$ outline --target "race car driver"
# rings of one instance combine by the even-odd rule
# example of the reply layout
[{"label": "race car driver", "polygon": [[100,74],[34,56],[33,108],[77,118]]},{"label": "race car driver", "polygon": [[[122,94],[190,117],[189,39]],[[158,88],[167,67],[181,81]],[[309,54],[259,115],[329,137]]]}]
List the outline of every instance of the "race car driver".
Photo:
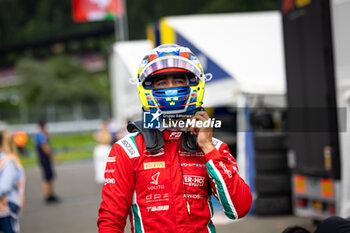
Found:
[{"label": "race car driver", "polygon": [[[227,217],[231,219],[237,219],[246,215],[251,207],[252,197],[248,186],[239,175],[236,161],[230,153],[227,145],[221,141],[212,137],[213,131],[212,126],[206,127],[202,124],[192,125],[188,128],[173,127],[167,128],[156,123],[149,125],[160,116],[164,117],[173,114],[171,120],[180,120],[178,115],[191,115],[190,120],[202,123],[210,119],[202,107],[206,76],[197,58],[188,48],[173,44],[166,44],[153,49],[143,60],[140,66],[137,78],[138,93],[143,107],[144,115],[143,122],[130,122],[127,128],[131,133],[114,144],[108,158],[105,173],[106,182],[102,191],[102,200],[99,211],[98,227],[100,233],[117,232],[124,232],[126,221],[129,214],[132,232],[215,232],[215,228],[211,220],[213,213],[211,198],[212,192],[218,199]],[[152,119],[146,118],[151,113]]]}]

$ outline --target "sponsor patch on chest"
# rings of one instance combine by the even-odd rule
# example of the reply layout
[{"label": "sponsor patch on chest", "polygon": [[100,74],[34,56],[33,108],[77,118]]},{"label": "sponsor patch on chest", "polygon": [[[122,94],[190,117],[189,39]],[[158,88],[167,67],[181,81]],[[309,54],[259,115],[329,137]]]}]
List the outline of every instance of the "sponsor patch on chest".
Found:
[{"label": "sponsor patch on chest", "polygon": [[182,132],[171,132],[171,134],[169,136],[169,140],[177,140],[182,136]]},{"label": "sponsor patch on chest", "polygon": [[206,168],[206,165],[205,164],[197,163],[181,163],[181,166],[186,167],[195,167],[202,168]]},{"label": "sponsor patch on chest", "polygon": [[164,161],[162,162],[151,162],[143,163],[144,167],[144,170],[158,168],[165,168],[165,163]]},{"label": "sponsor patch on chest", "polygon": [[151,194],[153,193],[146,195],[146,202],[149,203],[163,201],[169,201],[169,194],[167,193],[159,193]]},{"label": "sponsor patch on chest", "polygon": [[190,156],[188,157],[193,156],[204,157],[204,153],[202,152],[197,152],[193,153],[185,151],[179,151],[179,155],[182,156]]},{"label": "sponsor patch on chest", "polygon": [[146,207],[146,208],[148,212],[161,211],[167,211],[169,209],[169,205],[164,205],[162,206],[158,206]]},{"label": "sponsor patch on chest", "polygon": [[194,187],[202,186],[204,185],[205,177],[203,176],[186,175],[185,175],[184,178],[185,184],[189,186],[196,186]]}]

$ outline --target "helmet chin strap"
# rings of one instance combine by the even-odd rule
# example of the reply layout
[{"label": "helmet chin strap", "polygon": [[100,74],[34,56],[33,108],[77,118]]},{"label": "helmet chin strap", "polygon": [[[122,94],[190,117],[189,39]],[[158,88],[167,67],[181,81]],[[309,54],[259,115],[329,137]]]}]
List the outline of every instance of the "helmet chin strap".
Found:
[{"label": "helmet chin strap", "polygon": [[[200,106],[201,107],[198,107],[194,109],[192,109],[182,113],[180,113],[178,114],[189,115],[193,116],[196,112],[201,111],[206,111],[204,107]],[[146,112],[147,111],[143,108],[145,107],[142,107],[142,112]],[[179,118],[183,120],[184,119],[188,119],[185,117],[183,118]],[[168,115],[172,115],[174,114],[170,114]],[[159,111],[159,107],[158,110],[156,111]],[[166,115],[168,114],[163,114]],[[174,120],[176,120],[175,118]]]},{"label": "helmet chin strap", "polygon": [[[135,122],[128,122],[127,130],[131,133],[133,132],[137,132],[141,133],[145,141],[146,150],[150,152],[155,152],[164,147],[164,139],[160,130],[154,129],[147,129],[143,128],[143,124],[142,121],[137,121]],[[185,132],[182,138],[181,143],[182,148],[187,151],[191,153],[195,153],[198,149],[197,137],[195,135],[191,135],[190,133]]]},{"label": "helmet chin strap", "polygon": [[[180,114],[183,115],[189,115],[179,118],[166,118],[170,121],[176,122],[181,121],[183,121],[191,118],[196,112],[201,111],[206,111],[204,107],[201,106],[194,109],[189,110],[183,113]],[[166,129],[171,130],[180,131],[184,131],[186,134],[188,130],[188,128],[184,128],[172,127],[164,128],[162,124],[162,122],[159,130],[162,131]],[[156,113],[160,114],[159,108]],[[144,108],[142,108],[142,111],[145,112]],[[175,115],[173,114],[168,114],[171,115]],[[166,115],[165,113],[164,115]]]}]

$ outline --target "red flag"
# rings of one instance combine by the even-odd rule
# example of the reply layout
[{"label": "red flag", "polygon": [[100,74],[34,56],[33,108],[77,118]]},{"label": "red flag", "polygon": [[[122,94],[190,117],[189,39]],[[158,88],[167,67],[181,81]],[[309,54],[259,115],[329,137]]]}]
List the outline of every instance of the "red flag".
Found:
[{"label": "red flag", "polygon": [[75,22],[97,21],[104,20],[112,19],[123,16],[124,12],[123,0],[72,0],[73,10],[73,18]]}]

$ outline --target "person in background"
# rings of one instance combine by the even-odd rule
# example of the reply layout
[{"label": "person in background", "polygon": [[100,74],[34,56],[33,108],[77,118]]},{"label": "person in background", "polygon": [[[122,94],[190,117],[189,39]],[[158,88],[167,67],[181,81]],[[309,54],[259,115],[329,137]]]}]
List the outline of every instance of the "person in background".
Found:
[{"label": "person in background", "polygon": [[43,177],[43,190],[45,198],[45,202],[48,204],[60,202],[59,198],[54,194],[53,182],[55,175],[52,164],[52,160],[54,155],[49,143],[50,136],[46,128],[46,121],[39,121],[38,126],[39,124],[39,131],[35,135],[35,142],[39,163],[42,171]]},{"label": "person in background", "polygon": [[120,127],[118,124],[115,123],[113,119],[108,119],[110,120],[106,120],[104,123],[106,126],[107,131],[108,131],[111,136],[110,144],[111,146],[118,140],[117,135],[118,132]]},{"label": "person in background", "polygon": [[327,218],[321,222],[317,228],[314,233],[350,233],[350,218],[346,218],[346,219],[336,216],[332,216],[332,217]]},{"label": "person in background", "polygon": [[95,180],[97,183],[101,183],[101,184],[105,182],[104,175],[104,173],[106,165],[109,152],[111,149],[112,136],[108,130],[108,121],[105,121],[102,125],[99,131],[98,131],[94,134],[94,138],[98,144],[94,149],[93,156],[95,172]]},{"label": "person in background", "polygon": [[18,157],[15,144],[12,138],[10,133],[6,131],[0,131],[0,232],[8,233],[19,232],[19,224],[18,219],[19,213],[23,210],[24,204],[24,191],[25,177],[23,168],[21,163]]},{"label": "person in background", "polygon": [[298,226],[290,226],[286,228],[282,233],[311,233],[311,232],[302,227]]},{"label": "person in background", "polygon": [[123,124],[119,129],[116,134],[116,140],[117,138],[116,142],[117,141],[121,139],[130,133],[127,130],[127,126],[129,121],[131,121],[130,119],[126,119],[126,120]]},{"label": "person in background", "polygon": [[[350,218],[345,219],[338,216],[332,216],[325,219],[318,225],[316,230],[312,233],[350,233]],[[281,233],[311,233],[311,232],[299,226],[289,226]]]}]

